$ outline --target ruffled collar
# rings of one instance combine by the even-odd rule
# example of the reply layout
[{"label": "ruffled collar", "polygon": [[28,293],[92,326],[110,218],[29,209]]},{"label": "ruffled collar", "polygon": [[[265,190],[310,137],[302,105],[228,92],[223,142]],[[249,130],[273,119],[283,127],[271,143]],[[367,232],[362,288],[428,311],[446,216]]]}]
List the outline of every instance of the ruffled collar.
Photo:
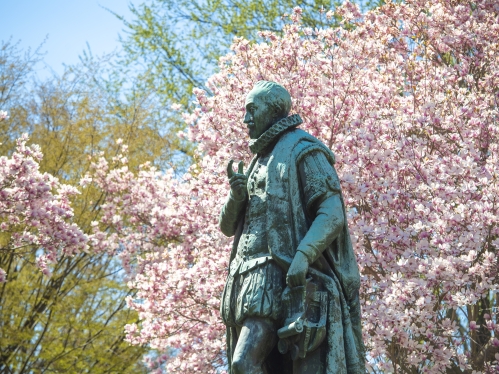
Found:
[{"label": "ruffled collar", "polygon": [[294,114],[280,120],[274,124],[267,130],[257,139],[251,139],[249,143],[249,148],[253,154],[260,154],[284,132],[291,128],[299,126],[303,122],[298,114]]}]

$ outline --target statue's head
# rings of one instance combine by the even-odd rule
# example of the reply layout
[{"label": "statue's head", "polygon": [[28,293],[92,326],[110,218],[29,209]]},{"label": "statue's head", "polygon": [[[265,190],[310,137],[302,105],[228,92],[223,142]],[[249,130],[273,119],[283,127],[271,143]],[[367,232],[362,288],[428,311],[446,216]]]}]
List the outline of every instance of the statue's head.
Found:
[{"label": "statue's head", "polygon": [[250,139],[256,139],[275,123],[281,119],[287,117],[291,108],[291,98],[289,92],[282,86],[274,82],[266,81],[259,81],[254,86],[247,96],[245,105],[246,109],[244,120],[248,127]]}]

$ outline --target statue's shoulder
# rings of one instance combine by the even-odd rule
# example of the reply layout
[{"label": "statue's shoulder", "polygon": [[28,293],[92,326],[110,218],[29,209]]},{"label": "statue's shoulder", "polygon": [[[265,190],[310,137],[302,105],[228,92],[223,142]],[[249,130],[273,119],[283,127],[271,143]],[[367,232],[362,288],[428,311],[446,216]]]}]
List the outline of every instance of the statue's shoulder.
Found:
[{"label": "statue's shoulder", "polygon": [[297,161],[299,161],[309,153],[318,151],[323,153],[331,164],[335,164],[335,157],[333,152],[323,143],[318,139],[306,132],[300,129],[293,129],[284,134],[276,145],[276,151],[280,153],[289,153]]},{"label": "statue's shoulder", "polygon": [[275,147],[284,148],[290,148],[294,150],[303,148],[303,147],[310,143],[314,143],[316,142],[320,143],[320,141],[305,131],[297,128],[293,128],[295,129],[290,130],[283,134],[277,143]]}]

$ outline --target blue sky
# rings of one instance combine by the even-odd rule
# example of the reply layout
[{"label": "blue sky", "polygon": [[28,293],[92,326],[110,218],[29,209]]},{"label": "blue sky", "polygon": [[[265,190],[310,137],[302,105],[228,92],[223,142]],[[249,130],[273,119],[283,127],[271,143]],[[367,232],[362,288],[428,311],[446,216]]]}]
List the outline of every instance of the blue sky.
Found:
[{"label": "blue sky", "polygon": [[[79,62],[78,57],[87,47],[87,41],[94,55],[100,55],[121,48],[117,37],[120,33],[124,35],[122,22],[104,8],[108,8],[129,20],[133,17],[128,9],[129,0],[0,0],[0,40],[5,41],[12,37],[13,42],[21,41],[19,46],[24,49],[29,47],[35,49],[48,37],[41,49],[45,54],[43,64],[39,64],[37,71],[39,77],[42,78],[51,75],[51,70],[60,75],[63,71],[63,63],[71,65]],[[138,4],[142,1],[133,1],[134,4]]]}]

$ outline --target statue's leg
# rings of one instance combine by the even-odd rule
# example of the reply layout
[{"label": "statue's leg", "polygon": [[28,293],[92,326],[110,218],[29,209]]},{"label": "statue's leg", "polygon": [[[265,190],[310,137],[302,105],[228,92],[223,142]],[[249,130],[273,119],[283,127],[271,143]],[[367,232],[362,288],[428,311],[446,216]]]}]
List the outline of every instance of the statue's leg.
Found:
[{"label": "statue's leg", "polygon": [[277,339],[275,323],[271,320],[266,318],[252,317],[247,317],[244,322],[238,337],[237,343],[232,362],[232,369],[231,374],[266,374],[263,368],[263,364],[266,358],[272,350],[276,343]]}]

